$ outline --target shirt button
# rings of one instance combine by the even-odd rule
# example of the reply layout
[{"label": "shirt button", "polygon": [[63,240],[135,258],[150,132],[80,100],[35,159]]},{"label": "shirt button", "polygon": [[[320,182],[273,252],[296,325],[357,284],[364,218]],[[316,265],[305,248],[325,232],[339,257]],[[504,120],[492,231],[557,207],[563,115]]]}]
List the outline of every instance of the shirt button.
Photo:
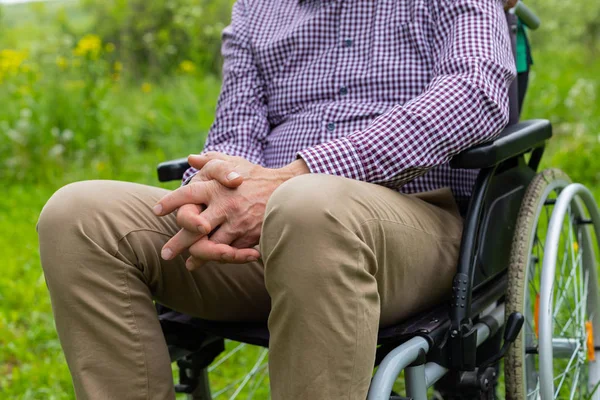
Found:
[{"label": "shirt button", "polygon": [[351,47],[353,43],[352,39],[345,39],[344,44],[345,47]]},{"label": "shirt button", "polygon": [[340,95],[346,95],[348,93],[348,89],[345,87],[341,87],[339,91]]},{"label": "shirt button", "polygon": [[335,124],[332,122],[331,122],[327,124],[326,129],[329,131],[333,131],[335,128]]}]

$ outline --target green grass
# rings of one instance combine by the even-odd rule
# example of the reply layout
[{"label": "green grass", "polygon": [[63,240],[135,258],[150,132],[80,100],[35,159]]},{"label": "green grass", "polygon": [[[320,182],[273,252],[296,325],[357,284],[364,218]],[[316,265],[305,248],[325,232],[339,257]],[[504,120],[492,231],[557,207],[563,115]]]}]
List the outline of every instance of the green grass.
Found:
[{"label": "green grass", "polygon": [[[0,86],[0,267],[0,398],[33,399],[74,399],[69,373],[57,339],[38,253],[35,226],[41,208],[55,190],[70,182],[85,179],[116,179],[157,185],[154,169],[157,162],[184,156],[200,149],[212,118],[219,86],[219,80],[198,71],[193,74],[172,74],[150,82],[142,89],[143,82],[124,79],[112,80],[115,59],[79,60],[84,65],[61,70],[56,64],[56,55],[61,54],[73,64],[76,58],[63,42],[65,33],[59,24],[66,19],[72,28],[84,32],[91,19],[74,2],[29,6],[2,7],[4,18],[0,24],[0,49],[29,49],[28,65],[43,72],[43,76],[32,78],[23,73]],[[573,179],[589,186],[600,199],[600,58],[579,47],[557,49],[546,46],[534,54],[536,64],[524,118],[548,118],[554,123],[556,133],[544,158],[544,165],[563,168]],[[237,364],[251,362],[255,350],[243,352]],[[64,147],[57,157],[51,156],[57,143]],[[17,131],[17,135],[8,136],[9,131]],[[240,372],[234,366],[230,372]]]}]

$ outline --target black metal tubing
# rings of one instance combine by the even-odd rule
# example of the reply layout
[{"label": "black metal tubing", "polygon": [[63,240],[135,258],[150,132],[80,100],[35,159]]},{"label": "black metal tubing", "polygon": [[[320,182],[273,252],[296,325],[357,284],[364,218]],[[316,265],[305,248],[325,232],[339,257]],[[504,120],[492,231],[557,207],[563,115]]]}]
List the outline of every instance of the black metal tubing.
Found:
[{"label": "black metal tubing", "polygon": [[537,171],[538,168],[540,164],[545,149],[545,145],[543,145],[533,149],[528,163],[529,167],[535,171]]},{"label": "black metal tubing", "polygon": [[[479,222],[481,218],[486,194],[498,165],[491,167],[480,170],[474,186],[475,191],[472,195],[470,200],[468,209],[469,211],[464,224],[456,276],[454,286],[454,297],[450,311],[451,329],[458,330],[464,321],[469,318],[471,309],[472,282],[474,270],[474,262],[477,246],[477,241],[479,229]],[[460,297],[464,292],[466,299],[460,302]],[[462,289],[466,289],[463,293]]]}]

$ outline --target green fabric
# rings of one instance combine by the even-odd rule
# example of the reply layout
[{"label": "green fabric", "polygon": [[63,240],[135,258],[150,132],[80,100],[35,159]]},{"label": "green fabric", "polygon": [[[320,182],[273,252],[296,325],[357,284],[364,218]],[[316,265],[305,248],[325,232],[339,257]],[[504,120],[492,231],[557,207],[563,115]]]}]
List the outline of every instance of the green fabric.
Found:
[{"label": "green fabric", "polygon": [[525,27],[519,18],[518,22],[516,42],[516,62],[517,72],[519,73],[528,71],[530,63],[531,65],[529,54],[528,43],[526,35]]}]

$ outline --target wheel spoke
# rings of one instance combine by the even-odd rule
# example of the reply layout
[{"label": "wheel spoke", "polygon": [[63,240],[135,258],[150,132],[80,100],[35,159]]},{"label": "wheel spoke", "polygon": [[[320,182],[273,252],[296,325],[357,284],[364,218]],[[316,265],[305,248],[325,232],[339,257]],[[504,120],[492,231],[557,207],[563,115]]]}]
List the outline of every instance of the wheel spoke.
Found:
[{"label": "wheel spoke", "polygon": [[[554,397],[556,398],[568,373],[574,360],[575,360],[577,355],[578,355],[578,351],[581,345],[580,343],[577,343],[577,346],[572,355],[566,367],[565,372],[558,376],[562,376],[562,378],[559,384],[556,389]],[[558,377],[554,379],[555,381]]]},{"label": "wheel spoke", "polygon": [[235,354],[246,346],[246,344],[241,342],[238,346],[224,356],[217,362],[209,367],[208,370],[209,373],[216,369],[217,368],[227,360]]},{"label": "wheel spoke", "polygon": [[[570,399],[571,400],[574,398],[575,392],[579,387],[578,383],[579,379],[580,371],[581,373],[581,368],[579,368],[579,363],[577,364],[578,368],[576,370],[574,379],[571,386]],[[581,390],[580,393],[581,395]]]},{"label": "wheel spoke", "polygon": [[252,386],[248,395],[247,399],[251,400],[263,381],[268,375],[268,364],[263,364],[260,368],[260,373]]},{"label": "wheel spoke", "polygon": [[228,400],[234,400],[247,384],[252,377],[257,373],[264,359],[267,356],[268,350],[264,348],[257,360],[250,372],[245,376],[242,382],[237,389]]}]

